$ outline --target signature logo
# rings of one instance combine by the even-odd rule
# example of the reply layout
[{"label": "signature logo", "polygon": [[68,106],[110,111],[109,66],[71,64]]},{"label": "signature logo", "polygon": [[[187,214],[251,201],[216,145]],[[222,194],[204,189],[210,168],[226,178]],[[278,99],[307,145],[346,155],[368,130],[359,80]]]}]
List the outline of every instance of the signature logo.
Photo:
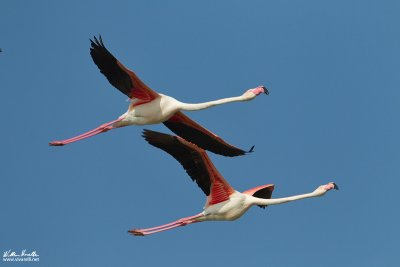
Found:
[{"label": "signature logo", "polygon": [[18,253],[17,252],[10,249],[4,252],[3,253],[3,261],[27,261],[32,262],[39,261],[39,255],[36,250],[29,252],[25,249]]}]

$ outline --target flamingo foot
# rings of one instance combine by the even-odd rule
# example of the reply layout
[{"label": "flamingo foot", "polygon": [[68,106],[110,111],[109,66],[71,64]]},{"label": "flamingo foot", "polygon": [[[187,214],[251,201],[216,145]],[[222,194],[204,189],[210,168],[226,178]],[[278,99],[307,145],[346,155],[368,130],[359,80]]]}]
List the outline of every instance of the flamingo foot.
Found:
[{"label": "flamingo foot", "polygon": [[136,236],[145,236],[145,234],[138,229],[132,229],[134,230],[129,230],[128,232],[133,235]]},{"label": "flamingo foot", "polygon": [[48,143],[50,144],[48,145],[53,146],[64,146],[65,144],[61,141],[53,141]]}]

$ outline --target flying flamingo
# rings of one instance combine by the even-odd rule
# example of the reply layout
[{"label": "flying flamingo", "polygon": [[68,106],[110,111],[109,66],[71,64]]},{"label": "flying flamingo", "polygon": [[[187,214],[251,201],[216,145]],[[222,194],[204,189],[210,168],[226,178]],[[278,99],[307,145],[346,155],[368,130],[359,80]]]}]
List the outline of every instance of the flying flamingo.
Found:
[{"label": "flying flamingo", "polygon": [[232,188],[215,167],[204,150],[189,142],[179,137],[148,130],[144,130],[143,136],[150,144],[167,152],[180,162],[188,174],[197,184],[205,194],[207,198],[204,210],[200,213],[194,216],[186,217],[170,223],[155,227],[143,229],[135,229],[127,231],[135,236],[144,236],[186,225],[206,221],[220,221],[235,220],[242,216],[251,206],[257,205],[263,208],[269,205],[276,205],[307,198],[323,196],[328,190],[339,188],[335,183],[331,182],[325,185],[321,185],[317,189],[310,193],[281,198],[271,199],[272,193],[274,189],[274,185],[270,184],[259,186],[241,193]]},{"label": "flying flamingo", "polygon": [[248,90],[240,96],[226,98],[208,102],[192,104],[181,102],[169,96],[157,93],[144,84],[136,75],[135,73],[128,69],[115,58],[106,48],[100,35],[98,40],[95,36],[91,43],[90,53],[94,62],[112,85],[129,97],[131,102],[129,106],[128,111],[115,120],[104,124],[90,131],[75,137],[61,141],[53,141],[48,144],[52,146],[61,146],[105,132],[109,130],[130,125],[143,125],[163,123],[172,131],[176,134],[196,144],[204,149],[226,156],[236,156],[243,155],[247,152],[229,144],[219,137],[195,122],[182,113],[183,110],[188,111],[193,111],[200,110],[227,103],[241,101],[248,101],[253,99],[261,93],[269,94],[268,90],[263,86],[259,86]]}]

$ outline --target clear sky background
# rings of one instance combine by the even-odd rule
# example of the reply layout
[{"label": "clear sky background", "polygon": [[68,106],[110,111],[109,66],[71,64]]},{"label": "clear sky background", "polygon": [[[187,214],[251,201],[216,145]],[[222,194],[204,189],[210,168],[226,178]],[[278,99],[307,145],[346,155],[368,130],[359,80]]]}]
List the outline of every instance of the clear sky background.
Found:
[{"label": "clear sky background", "polygon": [[[0,253],[9,250],[37,250],[41,263],[20,265],[29,266],[362,266],[399,266],[398,250],[400,221],[398,195],[400,168],[399,86],[400,82],[400,1],[308,1],[161,1],[33,1],[5,0],[0,5],[0,84],[1,134]],[[281,197],[313,191],[319,185],[335,180],[342,190],[328,193],[325,197],[261,209],[254,207],[239,220],[232,222],[205,222],[146,237],[133,237],[126,232],[130,229],[154,226],[201,212],[205,196],[170,155],[147,144],[140,135],[143,128],[171,133],[164,125],[123,128],[63,147],[48,147],[48,141],[69,138],[116,118],[127,109],[126,96],[113,88],[99,71],[89,55],[89,38],[101,33],[106,46],[120,61],[133,70],[153,89],[186,102],[200,102],[239,95],[249,88],[264,84],[270,89],[270,96],[262,95],[250,102],[228,104],[199,112],[191,112],[189,116],[233,144],[246,149],[256,144],[256,152],[248,156],[231,158],[210,154],[218,169],[237,190],[242,191],[262,184],[275,183],[274,197]]]}]

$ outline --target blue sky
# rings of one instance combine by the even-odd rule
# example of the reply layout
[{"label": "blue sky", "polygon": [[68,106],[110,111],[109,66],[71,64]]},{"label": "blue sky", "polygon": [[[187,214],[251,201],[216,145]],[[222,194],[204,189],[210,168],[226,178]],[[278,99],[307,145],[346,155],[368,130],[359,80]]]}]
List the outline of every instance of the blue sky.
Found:
[{"label": "blue sky", "polygon": [[[241,266],[398,266],[399,215],[397,193],[399,187],[400,37],[400,3],[396,1],[65,1],[15,1],[5,0],[0,10],[0,73],[2,128],[1,138],[0,251],[37,250],[41,262],[24,266]],[[48,147],[49,141],[71,137],[114,119],[127,109],[126,97],[111,86],[98,70],[89,55],[89,38],[100,33],[108,49],[153,89],[186,102],[202,102],[241,94],[247,89],[264,83],[270,90],[270,96],[262,95],[251,102],[230,104],[198,112],[190,112],[189,116],[235,145],[246,148],[256,144],[256,152],[245,157],[227,158],[211,154],[213,162],[235,189],[242,191],[262,184],[275,183],[275,198],[309,192],[320,185],[333,180],[339,184],[341,191],[328,193],[325,197],[261,209],[255,207],[236,222],[208,222],[180,228],[144,238],[130,236],[126,231],[138,227],[151,227],[197,213],[202,210],[206,198],[172,157],[150,146],[140,137],[143,127],[126,127],[63,147]],[[162,124],[145,128],[170,133]]]}]

